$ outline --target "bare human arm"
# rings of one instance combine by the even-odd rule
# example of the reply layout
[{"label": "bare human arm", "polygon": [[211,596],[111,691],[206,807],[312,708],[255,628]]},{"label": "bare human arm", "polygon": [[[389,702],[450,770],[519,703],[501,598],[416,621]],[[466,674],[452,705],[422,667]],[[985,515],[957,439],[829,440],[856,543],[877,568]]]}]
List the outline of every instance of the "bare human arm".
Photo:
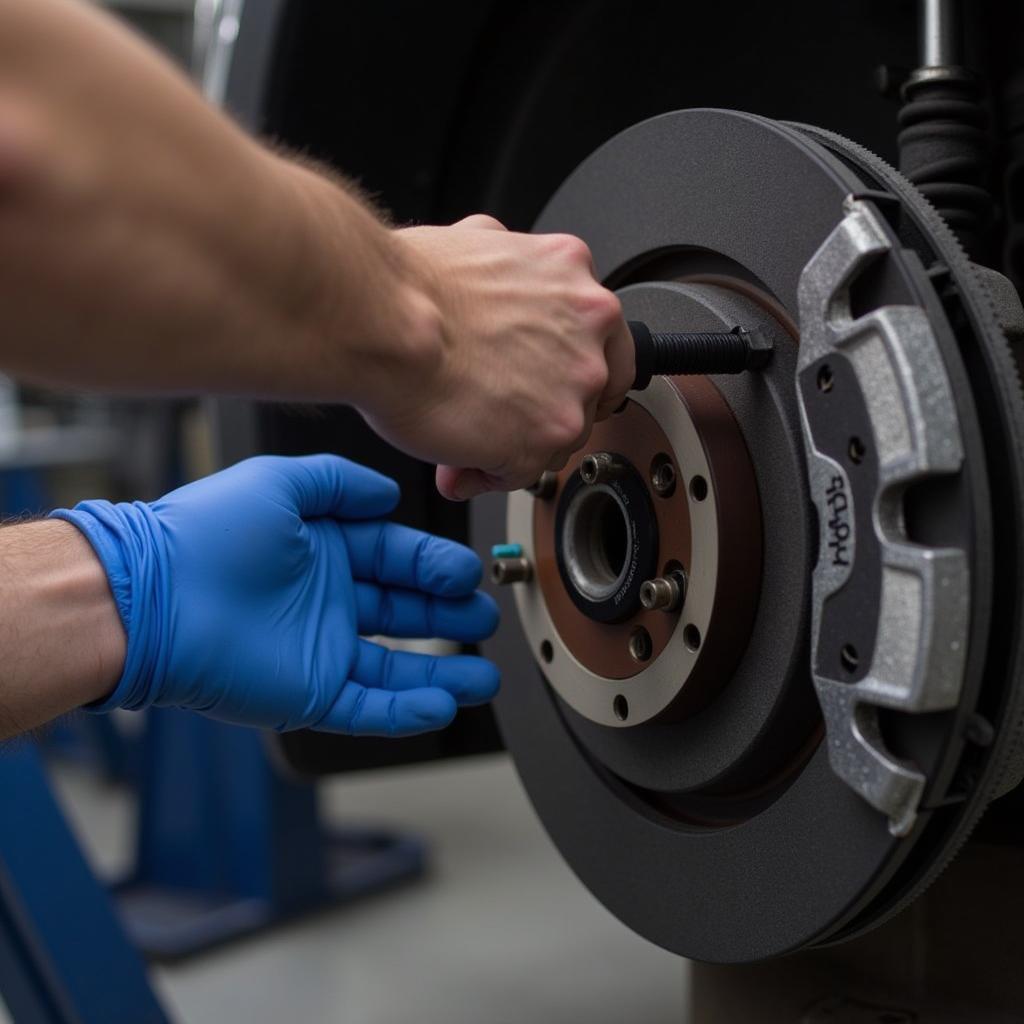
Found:
[{"label": "bare human arm", "polygon": [[105,574],[86,538],[72,524],[55,520],[0,527],[0,650],[3,656],[0,671],[0,740],[37,727],[53,718],[103,697],[115,687],[124,661],[125,637]]},{"label": "bare human arm", "polygon": [[570,236],[529,236],[506,232],[490,218],[476,216],[451,227],[392,230],[343,182],[270,151],[206,104],[186,79],[128,30],[78,0],[0,0],[0,300],[5,322],[0,369],[22,378],[51,384],[128,392],[212,392],[353,403],[382,435],[413,455],[439,463],[438,485],[449,498],[525,485],[583,444],[593,421],[618,406],[632,379],[632,346],[615,297],[594,281],[587,246]]}]

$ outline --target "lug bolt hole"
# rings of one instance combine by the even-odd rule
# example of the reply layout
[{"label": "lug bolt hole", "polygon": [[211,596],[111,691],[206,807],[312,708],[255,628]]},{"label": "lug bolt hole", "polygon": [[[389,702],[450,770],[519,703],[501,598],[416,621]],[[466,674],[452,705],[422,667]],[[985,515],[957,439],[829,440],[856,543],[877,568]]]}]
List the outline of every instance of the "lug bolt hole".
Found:
[{"label": "lug bolt hole", "polygon": [[700,502],[704,501],[707,497],[709,489],[707,481],[703,476],[698,475],[692,478],[689,485],[689,490],[691,497],[694,501]]},{"label": "lug bolt hole", "polygon": [[863,441],[858,437],[855,436],[850,438],[848,446],[848,454],[851,461],[856,464],[860,464],[863,460],[866,454],[866,447]]},{"label": "lug bolt hole", "polygon": [[615,697],[613,701],[613,711],[617,719],[621,721],[626,721],[629,713],[629,706],[626,698],[620,694]]},{"label": "lug bolt hole", "polygon": [[830,392],[834,385],[834,379],[832,369],[827,363],[819,369],[817,376],[817,386],[820,391],[824,393]]},{"label": "lug bolt hole", "polygon": [[552,643],[548,640],[544,639],[540,645],[540,655],[543,661],[548,664],[552,663],[554,653]]},{"label": "lug bolt hole", "polygon": [[653,652],[653,645],[649,632],[643,627],[638,627],[632,631],[629,641],[629,653],[634,660],[641,663],[649,660]]},{"label": "lug bolt hole", "polygon": [[702,643],[702,636],[700,630],[696,625],[689,623],[684,628],[683,637],[686,645],[690,651],[694,652],[698,651]]},{"label": "lug bolt hole", "polygon": [[848,643],[843,645],[840,651],[840,662],[843,669],[847,672],[852,674],[856,671],[859,665],[859,653],[854,645]]},{"label": "lug bolt hole", "polygon": [[662,497],[669,497],[675,492],[676,484],[676,471],[672,460],[666,453],[659,453],[652,461],[650,471],[651,484],[656,494]]}]

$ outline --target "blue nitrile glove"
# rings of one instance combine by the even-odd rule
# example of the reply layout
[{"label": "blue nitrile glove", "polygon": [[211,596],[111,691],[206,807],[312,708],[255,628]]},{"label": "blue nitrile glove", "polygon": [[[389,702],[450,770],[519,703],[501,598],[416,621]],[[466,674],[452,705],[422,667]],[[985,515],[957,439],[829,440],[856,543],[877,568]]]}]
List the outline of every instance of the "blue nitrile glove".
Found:
[{"label": "blue nitrile glove", "polygon": [[480,559],[466,547],[380,519],[394,509],[400,493],[396,483],[378,473],[333,455],[255,458],[178,489],[152,504],[90,501],[51,514],[72,522],[87,536],[105,568],[128,639],[124,673],[114,692],[97,710],[167,706],[192,709],[223,720],[284,730],[305,727],[354,734],[406,735],[443,727],[451,721],[458,706],[486,702],[497,692],[498,670],[482,658],[458,655],[442,657],[392,651],[360,638],[360,634],[440,638],[471,643],[489,636],[497,626],[498,612],[491,598],[475,590],[481,575]]}]

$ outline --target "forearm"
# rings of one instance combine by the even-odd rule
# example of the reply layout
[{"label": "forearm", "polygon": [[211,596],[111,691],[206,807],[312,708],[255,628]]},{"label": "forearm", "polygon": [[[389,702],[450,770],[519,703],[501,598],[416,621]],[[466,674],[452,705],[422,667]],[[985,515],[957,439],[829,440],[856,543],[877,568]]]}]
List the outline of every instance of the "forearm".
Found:
[{"label": "forearm", "polygon": [[33,728],[71,710],[102,698],[113,689],[121,673],[125,650],[124,632],[103,569],[85,538],[70,523],[50,520],[0,528],[0,740]]},{"label": "forearm", "polygon": [[356,396],[381,359],[398,358],[392,340],[418,336],[423,304],[394,237],[365,206],[338,185],[265,149],[206,103],[178,71],[107,16],[72,0],[0,0],[0,302],[6,319],[0,366],[9,373],[50,383],[133,391],[197,391],[242,392],[273,397],[347,400]]}]

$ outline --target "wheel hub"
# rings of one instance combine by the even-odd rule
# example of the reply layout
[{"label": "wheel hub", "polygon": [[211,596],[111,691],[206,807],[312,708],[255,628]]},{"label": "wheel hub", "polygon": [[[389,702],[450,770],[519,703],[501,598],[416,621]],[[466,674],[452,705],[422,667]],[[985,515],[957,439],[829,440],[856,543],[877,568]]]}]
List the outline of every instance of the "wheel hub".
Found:
[{"label": "wheel hub", "polygon": [[[701,709],[730,675],[748,641],[760,585],[761,513],[752,464],[739,424],[721,393],[704,377],[657,378],[645,392],[634,393],[617,415],[596,426],[586,451],[578,453],[560,474],[552,494],[539,500],[522,491],[509,497],[508,530],[535,566],[536,586],[516,589],[517,607],[532,650],[539,652],[547,679],[566,703],[590,722],[630,729],[649,721],[678,718]],[[653,323],[681,318],[721,325],[713,303],[727,300],[722,315],[741,311],[750,322],[764,323],[765,314],[752,304],[720,294],[715,287],[667,283],[633,285],[622,290],[624,307],[642,312]],[[644,609],[639,598],[644,581],[683,573],[686,590],[679,609]],[[580,468],[594,452],[612,456],[617,467],[605,482],[586,483]]]}]

